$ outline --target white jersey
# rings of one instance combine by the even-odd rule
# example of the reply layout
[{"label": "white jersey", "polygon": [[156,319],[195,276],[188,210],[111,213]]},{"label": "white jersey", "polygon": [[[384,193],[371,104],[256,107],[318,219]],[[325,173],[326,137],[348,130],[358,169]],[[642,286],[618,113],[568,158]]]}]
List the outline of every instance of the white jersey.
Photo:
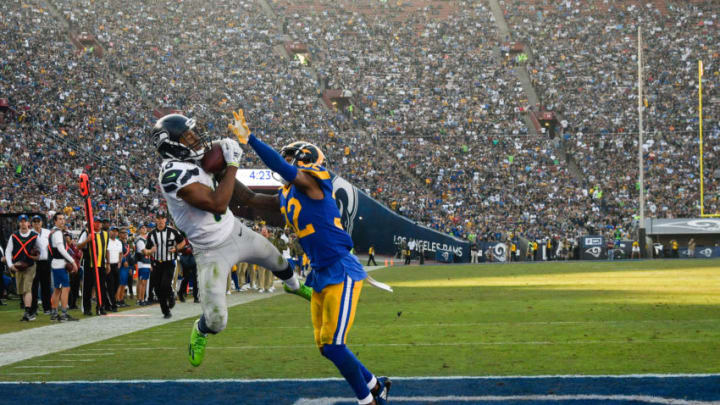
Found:
[{"label": "white jersey", "polygon": [[122,253],[122,242],[118,239],[113,239],[115,240],[109,239],[107,247],[107,251],[108,259],[110,264],[119,264],[120,260],[120,257]]},{"label": "white jersey", "polygon": [[38,260],[47,260],[51,259],[49,256],[48,246],[50,242],[49,240],[51,231],[42,227],[40,232],[37,232],[38,236],[36,246],[40,252]]},{"label": "white jersey", "polygon": [[221,216],[192,206],[176,195],[177,191],[190,184],[198,182],[215,190],[215,183],[211,176],[196,164],[189,162],[167,160],[163,162],[159,178],[159,182],[170,212],[177,227],[184,232],[192,245],[201,248],[210,248],[218,245],[227,239],[233,229],[233,216],[228,209]]}]

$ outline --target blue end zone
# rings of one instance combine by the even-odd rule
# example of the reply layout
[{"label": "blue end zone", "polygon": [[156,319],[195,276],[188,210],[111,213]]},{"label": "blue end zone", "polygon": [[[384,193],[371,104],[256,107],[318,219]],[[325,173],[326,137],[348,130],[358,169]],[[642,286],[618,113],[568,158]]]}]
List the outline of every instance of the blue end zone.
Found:
[{"label": "blue end zone", "polygon": [[[578,377],[570,376],[548,377],[469,377],[447,378],[394,378],[389,402],[408,404],[548,404],[552,403],[573,404],[699,404],[720,402],[720,375],[700,375],[696,376],[658,376]],[[146,404],[195,404],[199,403],[276,405],[281,404],[356,404],[348,385],[340,379],[317,380],[211,380],[87,382],[0,383],[0,403],[25,404],[84,402],[95,404],[141,403]]]}]

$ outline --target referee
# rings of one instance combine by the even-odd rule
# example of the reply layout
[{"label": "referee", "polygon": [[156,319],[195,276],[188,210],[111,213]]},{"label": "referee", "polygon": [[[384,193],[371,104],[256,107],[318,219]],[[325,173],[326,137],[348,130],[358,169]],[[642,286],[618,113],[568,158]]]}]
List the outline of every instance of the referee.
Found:
[{"label": "referee", "polygon": [[177,257],[176,252],[183,248],[185,244],[185,239],[180,232],[173,228],[167,226],[167,215],[163,212],[158,212],[156,216],[156,228],[149,233],[144,254],[152,255],[155,264],[151,279],[152,287],[157,293],[163,315],[167,319],[172,316],[170,310],[175,304],[174,294],[171,288],[175,267],[174,261]]}]

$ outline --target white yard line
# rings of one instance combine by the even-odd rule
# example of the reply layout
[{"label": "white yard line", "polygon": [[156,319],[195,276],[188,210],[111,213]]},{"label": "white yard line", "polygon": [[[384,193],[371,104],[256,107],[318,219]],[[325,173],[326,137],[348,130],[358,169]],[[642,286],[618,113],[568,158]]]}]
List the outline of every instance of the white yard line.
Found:
[{"label": "white yard line", "polygon": [[87,353],[77,353],[59,354],[59,356],[111,356],[116,354],[114,353],[108,352],[104,352],[102,353],[91,353],[93,354]]},{"label": "white yard line", "polygon": [[[0,347],[0,368],[21,361],[78,347],[180,320],[199,316],[201,312],[200,304],[177,302],[172,311],[173,317],[167,321],[163,318],[158,305],[139,308],[118,313],[125,316],[95,316],[87,318],[83,318],[78,322],[69,322],[30,329],[1,335],[3,343]],[[227,306],[231,307],[284,294],[283,289],[276,286],[277,291],[273,293],[262,293],[248,292],[238,293],[227,296]],[[384,266],[372,266],[365,269],[371,272]]]},{"label": "white yard line", "polygon": [[[547,321],[515,322],[511,321],[503,322],[482,322],[460,323],[400,323],[383,325],[384,328],[400,328],[404,329],[411,328],[455,327],[492,326],[520,326],[535,325],[542,326],[549,325],[553,326],[562,325],[576,325],[597,324],[601,325],[650,323],[707,323],[720,322],[720,318],[714,319],[692,319],[684,320],[680,319],[674,320],[670,319],[654,320],[600,320],[578,321]],[[312,329],[312,325],[302,326],[273,326],[250,325],[246,326],[228,326],[225,330],[275,329]],[[161,331],[149,331],[148,334],[156,334],[167,335],[175,332],[163,330]],[[152,340],[158,340],[163,341],[163,339],[149,339]]]},{"label": "white yard line", "polygon": [[[391,376],[393,381],[398,381],[469,380],[481,381],[486,380],[501,380],[516,379],[537,380],[554,378],[559,379],[596,379],[600,378],[621,380],[626,379],[644,379],[651,378],[662,379],[685,378],[711,378],[720,377],[719,373],[699,373],[695,374],[685,373],[662,374],[650,373],[648,374],[624,374],[574,375],[570,374],[544,375],[498,375],[476,376],[415,376],[411,377]],[[29,384],[56,385],[79,384],[116,384],[120,383],[141,384],[164,384],[169,382],[198,384],[211,383],[258,383],[289,382],[307,383],[320,382],[341,382],[346,380],[338,377],[330,377],[328,378],[276,378],[254,379],[229,379],[225,378],[217,379],[143,379],[121,380],[81,380],[12,382],[0,381],[0,385]]]},{"label": "white yard line", "polygon": [[76,366],[70,365],[30,365],[26,366],[14,366],[14,369],[45,369],[64,368],[73,368]]},{"label": "white yard line", "polygon": [[37,375],[48,375],[52,373],[48,372],[29,372],[27,373],[21,372],[17,373],[5,373],[1,375],[6,376],[18,376]]},{"label": "white yard line", "polygon": [[[626,401],[641,402],[650,404],[671,405],[702,405],[717,404],[717,402],[699,401],[674,398],[668,398],[645,395],[521,395],[493,396],[490,395],[486,396],[429,396],[405,397],[391,396],[392,402],[418,402],[429,403],[466,402],[472,403],[477,402],[509,402],[532,401],[551,401],[555,403],[566,401]],[[324,398],[310,399],[302,398],[296,401],[293,405],[319,405],[352,404],[356,403],[357,399],[353,398],[329,397]]]},{"label": "white yard line", "polygon": [[[380,343],[352,344],[351,347],[449,347],[476,346],[529,346],[552,345],[582,345],[615,344],[629,345],[634,344],[661,343],[716,343],[716,340],[709,339],[692,340],[694,339],[669,339],[665,340],[659,339],[634,339],[632,340],[601,340],[557,341],[510,341],[488,342],[479,341],[469,342],[428,342],[406,343]],[[298,344],[294,345],[254,345],[232,346],[210,346],[205,349],[215,351],[234,350],[268,350],[291,349],[315,349],[317,346],[310,344]],[[111,347],[110,349],[118,351],[137,351],[160,350],[178,350],[181,346],[158,346],[136,347]],[[106,349],[98,348],[100,349],[81,349],[81,351],[86,351],[99,352],[98,355]],[[85,354],[73,354],[76,355],[94,355],[91,353]]]}]

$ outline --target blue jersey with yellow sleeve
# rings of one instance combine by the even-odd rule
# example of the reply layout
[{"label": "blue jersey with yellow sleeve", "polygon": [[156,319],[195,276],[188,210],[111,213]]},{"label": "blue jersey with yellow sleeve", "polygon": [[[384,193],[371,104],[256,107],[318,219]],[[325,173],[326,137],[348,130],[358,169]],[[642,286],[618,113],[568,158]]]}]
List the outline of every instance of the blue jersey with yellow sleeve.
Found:
[{"label": "blue jersey with yellow sleeve", "polygon": [[309,165],[299,164],[298,169],[303,172],[314,177],[319,185],[324,195],[323,199],[319,200],[312,199],[303,193],[292,184],[282,187],[279,194],[280,202],[280,209],[288,224],[293,227],[303,249],[310,259],[312,268],[318,270],[326,268],[334,264],[348,254],[353,246],[350,236],[343,230],[339,211],[335,201],[330,174],[324,167],[317,165]]}]

